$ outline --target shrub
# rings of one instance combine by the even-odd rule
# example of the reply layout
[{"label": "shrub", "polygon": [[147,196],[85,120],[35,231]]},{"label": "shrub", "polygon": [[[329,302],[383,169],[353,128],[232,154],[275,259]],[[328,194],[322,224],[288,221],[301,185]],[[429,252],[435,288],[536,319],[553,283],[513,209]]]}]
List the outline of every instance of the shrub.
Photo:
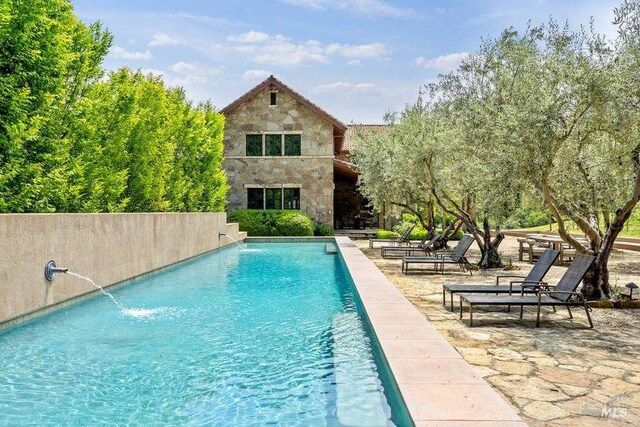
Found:
[{"label": "shrub", "polygon": [[383,230],[381,230],[383,229],[377,230],[375,238],[379,239],[392,239],[400,237],[400,236],[401,235],[394,231]]},{"label": "shrub", "polygon": [[314,226],[314,236],[333,236],[334,234],[333,230],[329,227],[323,224],[319,223],[315,223]]},{"label": "shrub", "polygon": [[233,211],[228,217],[229,221],[237,222],[241,231],[246,231],[249,236],[314,236],[314,227],[311,218],[303,212],[288,210],[251,210],[250,209]]},{"label": "shrub", "polygon": [[[401,234],[395,231],[381,230],[377,230],[375,238],[380,239],[391,239],[400,237]],[[409,235],[410,240],[420,240],[426,235],[427,231],[421,228],[416,227]],[[464,236],[464,232],[462,230],[458,230],[454,235],[450,237],[450,240],[460,240]],[[443,230],[437,230],[437,233],[441,233]]]}]

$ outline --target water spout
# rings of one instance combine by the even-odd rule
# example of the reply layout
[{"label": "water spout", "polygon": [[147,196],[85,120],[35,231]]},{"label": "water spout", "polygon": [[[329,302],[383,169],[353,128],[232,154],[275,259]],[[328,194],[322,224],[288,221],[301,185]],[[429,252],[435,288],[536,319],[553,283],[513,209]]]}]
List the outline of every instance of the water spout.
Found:
[{"label": "water spout", "polygon": [[54,260],[49,260],[45,266],[44,271],[44,275],[46,279],[50,282],[53,281],[55,273],[68,273],[68,269],[66,268],[58,268]]},{"label": "water spout", "polygon": [[227,234],[223,232],[219,232],[218,235],[219,235],[219,239],[223,236],[227,236]]}]

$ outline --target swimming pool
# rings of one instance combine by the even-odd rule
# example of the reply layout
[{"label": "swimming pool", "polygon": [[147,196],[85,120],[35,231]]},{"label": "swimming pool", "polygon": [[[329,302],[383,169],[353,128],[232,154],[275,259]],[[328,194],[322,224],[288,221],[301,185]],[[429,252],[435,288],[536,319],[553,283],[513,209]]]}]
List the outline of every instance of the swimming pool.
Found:
[{"label": "swimming pool", "polygon": [[0,334],[0,424],[81,424],[85,425],[108,424],[257,425],[273,424],[296,425],[404,425],[410,423],[363,316],[348,274],[339,255],[325,253],[325,243],[249,243],[243,250],[236,247],[214,252],[114,291],[114,295],[126,306],[154,310],[152,315],[141,317],[123,316],[108,298],[94,298]]}]

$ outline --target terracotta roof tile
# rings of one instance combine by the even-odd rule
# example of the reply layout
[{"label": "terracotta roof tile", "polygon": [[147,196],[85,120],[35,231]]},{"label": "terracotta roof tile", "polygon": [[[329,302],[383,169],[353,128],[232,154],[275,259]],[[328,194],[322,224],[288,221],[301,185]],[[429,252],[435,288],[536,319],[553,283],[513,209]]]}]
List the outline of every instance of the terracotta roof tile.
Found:
[{"label": "terracotta roof tile", "polygon": [[345,131],[344,140],[342,146],[342,151],[351,152],[355,147],[355,137],[359,131],[377,131],[382,132],[387,130],[390,126],[383,124],[357,124],[355,125],[349,125]]}]

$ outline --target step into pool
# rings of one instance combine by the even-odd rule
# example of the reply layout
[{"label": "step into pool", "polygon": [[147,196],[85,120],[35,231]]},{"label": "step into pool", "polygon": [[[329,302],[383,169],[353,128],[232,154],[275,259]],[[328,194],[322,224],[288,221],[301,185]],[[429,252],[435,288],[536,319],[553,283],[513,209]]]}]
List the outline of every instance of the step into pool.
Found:
[{"label": "step into pool", "polygon": [[350,276],[339,254],[327,253],[326,243],[251,243],[213,252],[112,291],[124,306],[140,309],[144,316],[125,316],[107,297],[96,297],[58,311],[0,334],[0,425],[121,425],[125,424],[250,426],[269,425],[387,426],[411,424],[358,301]]}]

